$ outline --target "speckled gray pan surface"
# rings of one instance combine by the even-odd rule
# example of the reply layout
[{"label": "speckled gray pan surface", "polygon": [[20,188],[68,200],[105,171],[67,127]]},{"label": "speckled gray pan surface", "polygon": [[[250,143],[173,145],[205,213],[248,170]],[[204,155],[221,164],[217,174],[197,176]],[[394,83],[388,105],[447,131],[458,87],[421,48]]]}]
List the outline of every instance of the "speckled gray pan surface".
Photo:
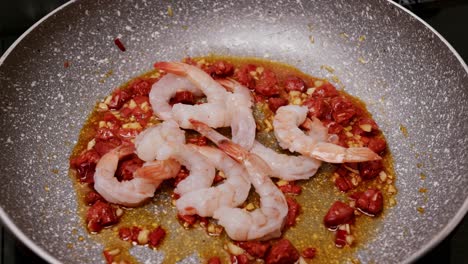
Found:
[{"label": "speckled gray pan surface", "polygon": [[[0,215],[12,229],[19,228],[29,238],[21,237],[31,246],[29,239],[45,251],[33,248],[52,262],[47,253],[65,263],[102,263],[102,246],[89,237],[76,213],[77,204],[71,180],[68,176],[68,158],[82,126],[95,103],[125,81],[151,69],[153,62],[163,60],[179,60],[186,56],[206,55],[210,53],[239,56],[254,56],[289,63],[312,75],[334,79],[333,75],[337,76],[348,92],[363,99],[386,135],[394,158],[398,189],[397,204],[389,213],[381,228],[379,235],[358,253],[362,262],[391,263],[413,259],[448,233],[466,212],[468,191],[468,75],[462,64],[443,41],[416,19],[389,2],[370,0],[343,1],[286,1],[106,1],[84,0],[70,3],[41,23],[20,41],[13,50],[4,56],[0,69],[0,152],[1,174]],[[137,247],[135,254],[142,258],[161,259],[150,251]],[[122,52],[112,43],[117,36],[121,39],[128,51]],[[322,64],[334,68],[333,73],[323,69]],[[407,128],[407,138],[400,130],[401,125]],[[420,188],[428,189],[427,196],[419,192]],[[418,206],[425,209],[424,215],[417,212]],[[173,16],[168,15],[168,5],[173,9]],[[70,67],[64,68],[64,61],[70,61]],[[78,235],[86,239],[77,243]],[[187,263],[197,262],[194,256]],[[422,172],[427,179],[420,178]]]}]

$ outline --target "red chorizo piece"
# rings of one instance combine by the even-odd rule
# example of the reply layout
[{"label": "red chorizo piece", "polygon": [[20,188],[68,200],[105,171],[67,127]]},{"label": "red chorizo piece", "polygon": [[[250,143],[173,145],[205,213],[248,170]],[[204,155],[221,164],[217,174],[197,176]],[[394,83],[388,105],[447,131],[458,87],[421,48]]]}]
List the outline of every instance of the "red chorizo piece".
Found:
[{"label": "red chorizo piece", "polygon": [[335,246],[339,248],[340,248],[344,247],[347,243],[347,242],[346,238],[348,234],[346,230],[342,230],[340,229],[336,231],[335,238]]},{"label": "red chorizo piece", "polygon": [[372,134],[376,132],[378,132],[379,129],[375,121],[369,118],[365,118],[361,117],[353,126],[353,128],[351,132],[356,135],[365,135]]},{"label": "red chorizo piece", "polygon": [[271,111],[275,113],[276,113],[277,109],[288,104],[288,100],[280,97],[272,97],[268,99],[268,105]]},{"label": "red chorizo piece", "polygon": [[311,259],[315,257],[317,252],[317,249],[312,247],[311,247],[304,249],[302,252],[302,256],[305,258]]},{"label": "red chorizo piece", "polygon": [[176,187],[180,181],[184,180],[189,175],[189,171],[184,167],[186,166],[182,166],[180,170],[176,176],[175,179],[174,183],[174,187]]},{"label": "red chorizo piece", "polygon": [[94,174],[96,165],[100,158],[100,154],[96,150],[92,149],[85,151],[77,157],[70,161],[70,166],[77,171],[77,176],[81,183],[94,183]]},{"label": "red chorizo piece", "polygon": [[268,97],[278,95],[280,91],[279,88],[277,79],[275,73],[270,70],[267,69],[266,68],[260,76],[259,79],[256,83],[255,87],[255,91],[260,94]]},{"label": "red chorizo piece", "polygon": [[149,242],[148,242],[151,247],[155,247],[159,246],[162,241],[165,237],[166,236],[166,232],[163,228],[159,227],[157,227],[157,228],[150,232],[149,235]]},{"label": "red chorizo piece", "polygon": [[84,200],[87,205],[92,205],[97,201],[104,201],[104,200],[101,195],[94,191],[91,191],[87,193]]},{"label": "red chorizo piece", "polygon": [[131,98],[131,94],[127,91],[120,89],[118,89],[113,92],[111,101],[109,102],[108,107],[111,109],[117,109],[121,108],[123,104]]},{"label": "red chorizo piece", "polygon": [[294,91],[305,92],[307,88],[305,82],[300,78],[296,76],[288,76],[284,81],[284,88],[286,92]]},{"label": "red chorizo piece", "polygon": [[106,140],[96,139],[95,142],[94,150],[101,156],[120,145],[121,145],[122,141],[118,138],[113,138]]},{"label": "red chorizo piece", "polygon": [[297,249],[293,246],[289,240],[285,239],[281,239],[281,240],[272,246],[265,260],[265,264],[289,264],[294,263],[299,259],[300,255]]},{"label": "red chorizo piece", "polygon": [[133,173],[139,168],[141,168],[144,162],[143,160],[139,159],[137,155],[132,155],[129,159],[122,161],[119,165],[115,174],[119,181],[128,181],[132,179],[133,179]]},{"label": "red chorizo piece", "polygon": [[158,79],[154,78],[141,79],[140,78],[135,80],[130,84],[129,83],[129,88],[133,95],[134,96],[148,96],[152,86],[157,80]]},{"label": "red chorizo piece", "polygon": [[119,229],[119,238],[124,241],[128,241],[131,240],[132,234],[132,230],[130,228],[126,227],[123,227]]},{"label": "red chorizo piece", "polygon": [[317,87],[312,95],[312,96],[317,97],[333,97],[338,96],[338,92],[334,86],[330,83],[327,82],[325,83],[319,87]]},{"label": "red chorizo piece", "polygon": [[378,154],[382,154],[385,150],[387,145],[385,139],[377,137],[371,137],[368,142],[367,147],[373,151]]},{"label": "red chorizo piece", "polygon": [[351,119],[355,116],[356,112],[355,106],[346,98],[341,96],[338,96],[331,99],[331,103],[332,113],[333,119],[338,123],[342,125],[347,125]]},{"label": "red chorizo piece", "polygon": [[327,213],[324,218],[324,223],[327,228],[333,229],[337,227],[339,225],[349,223],[353,221],[354,219],[354,209],[349,206],[349,205],[339,201],[336,201],[331,207]]},{"label": "red chorizo piece", "polygon": [[299,203],[294,199],[290,197],[286,197],[286,199],[288,206],[288,213],[286,217],[285,228],[293,226],[296,224],[296,219],[297,217],[300,213],[301,207]]},{"label": "red chorizo piece", "polygon": [[216,256],[217,257],[212,257],[208,260],[207,264],[221,264],[221,262],[220,258]]},{"label": "red chorizo piece", "polygon": [[171,105],[173,105],[179,103],[192,105],[195,104],[195,99],[193,93],[189,91],[178,91],[172,99],[171,97],[170,104]]},{"label": "red chorizo piece", "polygon": [[308,107],[309,113],[308,111],[308,116],[309,118],[316,117],[320,119],[321,120],[331,120],[332,116],[331,108],[326,100],[321,97],[310,97],[304,101],[303,105]]},{"label": "red chorizo piece", "polygon": [[283,193],[287,194],[291,194],[298,195],[300,194],[302,190],[301,186],[295,184],[295,182],[288,182],[287,184],[278,187]]},{"label": "red chorizo piece", "polygon": [[342,192],[346,192],[354,188],[353,184],[352,184],[348,178],[339,176],[339,177],[336,178],[334,182],[336,187]]},{"label": "red chorizo piece", "polygon": [[109,129],[114,133],[116,133],[121,126],[121,122],[115,115],[108,111],[104,113],[103,117],[103,121],[107,122],[106,123],[107,128]]},{"label": "red chorizo piece", "polygon": [[381,160],[376,160],[378,161],[373,161],[363,162],[359,163],[359,173],[362,178],[368,180],[375,178],[383,169],[383,164]]},{"label": "red chorizo piece", "polygon": [[383,196],[380,190],[374,189],[369,189],[364,192],[358,193],[352,197],[356,197],[356,207],[361,211],[369,215],[374,216],[378,214],[382,211],[383,207]]},{"label": "red chorizo piece", "polygon": [[248,255],[242,254],[238,255],[235,255],[237,256],[231,255],[230,259],[232,264],[248,264],[249,262],[249,260],[247,256]]},{"label": "red chorizo piece", "polygon": [[255,89],[255,81],[253,77],[250,73],[251,71],[255,71],[257,67],[254,65],[250,64],[242,66],[239,70],[236,71],[234,75],[236,80],[243,85],[249,88],[250,89]]},{"label": "red chorizo piece", "polygon": [[237,244],[248,253],[253,257],[262,259],[264,258],[266,253],[269,249],[270,248],[270,244],[265,242],[253,241],[246,241],[244,242],[238,242]]},{"label": "red chorizo piece", "polygon": [[215,62],[206,69],[204,70],[213,77],[226,77],[232,75],[234,71],[234,66],[230,63],[226,61],[220,60],[222,61],[217,61]]},{"label": "red chorizo piece", "polygon": [[107,226],[112,225],[118,222],[118,217],[116,216],[115,209],[108,203],[101,201],[97,201],[89,208],[86,217],[87,226],[90,232],[98,232]]},{"label": "red chorizo piece", "polygon": [[199,217],[198,215],[184,215],[178,214],[177,217],[182,223],[185,227],[190,227],[194,225],[197,221]]}]

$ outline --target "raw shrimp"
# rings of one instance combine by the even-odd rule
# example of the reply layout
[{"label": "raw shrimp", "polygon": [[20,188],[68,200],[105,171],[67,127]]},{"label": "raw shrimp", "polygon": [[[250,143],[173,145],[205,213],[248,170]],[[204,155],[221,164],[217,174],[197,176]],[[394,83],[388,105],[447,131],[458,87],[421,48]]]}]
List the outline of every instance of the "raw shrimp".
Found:
[{"label": "raw shrimp", "polygon": [[213,216],[214,211],[223,206],[230,207],[235,207],[240,205],[247,199],[250,188],[250,183],[248,180],[247,172],[243,166],[232,159],[222,151],[216,148],[205,146],[194,146],[195,149],[208,158],[208,160],[224,173],[226,177],[225,181],[214,187],[199,189],[185,194],[177,200],[176,204],[179,214],[188,215],[196,214],[203,217],[209,217]]},{"label": "raw shrimp", "polygon": [[149,99],[153,110],[156,115],[160,118],[164,120],[173,119],[172,108],[173,108],[169,103],[170,99],[175,96],[176,93],[180,91],[189,91],[193,94],[197,96],[203,95],[202,91],[195,86],[191,81],[184,77],[178,76],[174,74],[168,73],[155,83],[153,85],[149,94]]},{"label": "raw shrimp", "polygon": [[136,152],[139,158],[145,161],[162,160],[168,159],[174,152],[174,145],[183,144],[185,143],[185,132],[181,130],[176,122],[172,120],[167,120],[162,123],[152,127],[150,127],[141,132],[135,139]]},{"label": "raw shrimp", "polygon": [[218,223],[224,227],[230,239],[243,241],[257,239],[267,239],[279,237],[288,212],[288,206],[284,195],[270,179],[271,170],[267,164],[258,156],[249,152],[238,145],[227,139],[214,130],[202,123],[192,120],[192,124],[197,131],[211,140],[222,150],[237,161],[243,164],[248,172],[249,178],[260,198],[260,208],[250,212],[239,208],[221,207],[214,212],[213,218],[218,219]]},{"label": "raw shrimp", "polygon": [[250,152],[255,154],[259,156],[268,164],[272,171],[271,177],[279,178],[287,181],[291,181],[304,179],[308,179],[316,173],[322,162],[316,159],[306,156],[292,156],[278,153],[272,149],[269,148],[256,141],[255,141],[253,146]]},{"label": "raw shrimp", "polygon": [[[240,145],[249,151],[252,147],[255,139],[256,125],[251,108],[253,103],[253,99],[249,89],[232,79],[222,79],[217,81],[229,90],[233,92],[228,95],[226,107],[231,115],[230,123],[232,136],[232,141]],[[203,120],[197,119],[199,121],[203,122]]]},{"label": "raw shrimp", "polygon": [[287,149],[293,152],[297,152],[320,160],[332,163],[355,162],[360,162],[374,160],[380,160],[381,157],[368,148],[363,147],[345,148],[326,141],[326,136],[324,139],[322,131],[317,133],[313,129],[309,131],[307,135],[297,127],[303,123],[306,118],[308,110],[305,106],[288,105],[280,107],[277,111],[273,121],[274,133],[282,148]]},{"label": "raw shrimp", "polygon": [[223,105],[226,99],[227,94],[228,94],[226,90],[208,74],[201,69],[195,66],[179,62],[159,62],[154,64],[154,67],[176,75],[183,76],[187,78],[205,94],[209,103],[218,103]]},{"label": "raw shrimp", "polygon": [[[194,118],[216,128],[230,126],[231,115],[226,107],[226,100],[229,94],[226,90],[205,72],[197,67],[179,62],[160,62],[155,64],[155,67],[165,71],[174,76],[173,74],[180,76],[183,80],[172,78],[163,80],[164,76],[160,81],[165,81],[161,86],[157,86],[159,81],[153,85],[151,93],[158,93],[155,89],[160,88],[164,91],[158,92],[164,94],[172,94],[172,90],[176,89],[180,85],[186,85],[189,80],[191,89],[201,91],[206,95],[208,103],[197,105],[174,104],[170,113],[164,115],[162,119],[174,118],[182,128],[191,129],[191,124],[188,120]],[[163,102],[154,101],[153,110],[157,113],[160,107],[167,112],[170,108],[166,101],[167,96],[160,100]],[[172,80],[175,84],[171,83]],[[165,91],[167,89],[170,91]]]},{"label": "raw shrimp", "polygon": [[180,165],[173,160],[157,161],[152,163],[153,173],[143,176],[135,172],[132,180],[126,181],[120,181],[114,176],[120,159],[133,153],[134,149],[134,145],[121,145],[102,156],[96,166],[96,170],[94,176],[94,189],[108,202],[122,205],[132,207],[139,205],[147,199],[152,197],[155,191],[161,182],[158,178],[165,177],[174,177],[180,169]]}]

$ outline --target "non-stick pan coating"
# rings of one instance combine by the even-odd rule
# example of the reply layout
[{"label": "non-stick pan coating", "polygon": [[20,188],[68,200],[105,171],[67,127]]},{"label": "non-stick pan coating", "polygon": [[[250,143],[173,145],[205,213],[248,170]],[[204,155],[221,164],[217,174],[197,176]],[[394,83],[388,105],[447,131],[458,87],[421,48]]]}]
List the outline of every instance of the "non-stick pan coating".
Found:
[{"label": "non-stick pan coating", "polygon": [[[398,190],[397,205],[389,211],[376,238],[368,243],[358,254],[362,262],[390,263],[412,261],[450,232],[467,211],[468,183],[468,78],[466,65],[440,37],[418,20],[390,2],[373,0],[353,1],[303,1],[299,0],[269,1],[109,1],[83,0],[69,3],[37,25],[0,59],[0,108],[1,218],[21,239],[49,261],[58,260],[67,263],[94,263],[103,261],[102,246],[90,238],[77,214],[77,204],[72,182],[68,175],[68,158],[83,124],[96,102],[124,82],[150,69],[155,61],[180,59],[186,56],[200,56],[212,53],[226,55],[259,57],[289,63],[312,75],[331,78],[336,75],[349,93],[363,99],[386,135],[394,159]],[[117,36],[121,39],[128,51],[122,52],[112,43]],[[334,69],[333,74],[320,66],[327,65]],[[142,249],[142,255],[152,255],[152,251]],[[429,191],[426,196],[419,192],[420,187]],[[423,214],[417,212],[418,206],[426,209]],[[407,138],[399,128],[407,128]],[[71,64],[68,68],[64,67],[66,60]],[[78,239],[79,235],[85,238],[81,243]],[[169,16],[168,5],[174,14]]]}]

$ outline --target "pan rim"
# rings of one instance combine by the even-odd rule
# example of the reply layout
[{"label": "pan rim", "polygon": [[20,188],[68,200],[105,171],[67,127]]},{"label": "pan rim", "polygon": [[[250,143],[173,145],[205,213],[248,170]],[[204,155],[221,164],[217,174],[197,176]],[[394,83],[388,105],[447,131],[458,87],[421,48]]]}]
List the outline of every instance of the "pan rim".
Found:
[{"label": "pan rim", "polygon": [[[445,226],[442,230],[441,230],[419,249],[413,253],[401,263],[413,263],[422,256],[437,245],[451,233],[459,224],[467,213],[468,211],[468,197],[466,197],[464,202],[455,215]],[[18,227],[0,205],[0,220],[18,239],[39,256],[50,263],[63,263],[56,258],[26,235]],[[421,23],[440,39],[449,49],[461,64],[467,74],[468,74],[468,67],[466,63],[455,49],[442,35],[426,22],[406,8],[390,0],[385,0],[411,16]],[[69,5],[77,1],[75,0],[70,0],[55,9],[40,19],[29,28],[17,39],[13,43],[0,58],[0,67],[9,55],[24,38],[43,22]]]}]

